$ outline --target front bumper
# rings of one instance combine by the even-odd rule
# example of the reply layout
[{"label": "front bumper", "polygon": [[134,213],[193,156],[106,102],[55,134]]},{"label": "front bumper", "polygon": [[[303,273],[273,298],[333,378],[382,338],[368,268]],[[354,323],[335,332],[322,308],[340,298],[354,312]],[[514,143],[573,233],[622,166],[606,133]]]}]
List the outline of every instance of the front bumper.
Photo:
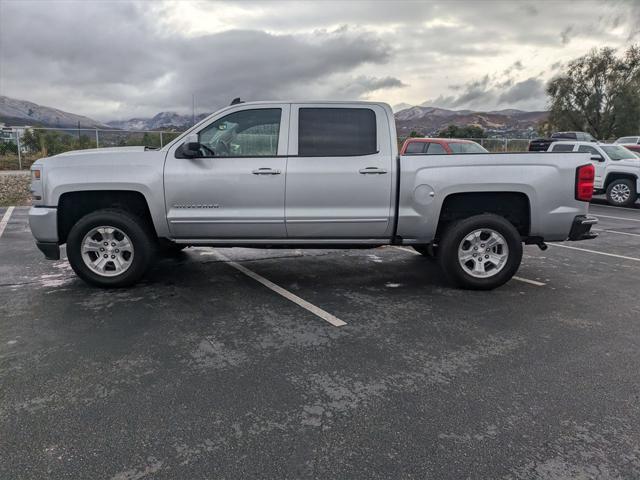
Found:
[{"label": "front bumper", "polygon": [[36,241],[37,247],[44,253],[46,258],[56,260],[60,258],[60,254],[58,242],[57,219],[57,209],[50,207],[32,207],[29,212],[28,218],[31,231]]},{"label": "front bumper", "polygon": [[598,234],[590,231],[592,226],[598,223],[598,219],[596,217],[588,215],[577,215],[574,219],[570,233],[568,239],[572,241],[586,240],[596,238]]},{"label": "front bumper", "polygon": [[60,246],[56,243],[40,242],[36,242],[36,245],[40,251],[44,254],[45,258],[49,260],[60,260]]}]

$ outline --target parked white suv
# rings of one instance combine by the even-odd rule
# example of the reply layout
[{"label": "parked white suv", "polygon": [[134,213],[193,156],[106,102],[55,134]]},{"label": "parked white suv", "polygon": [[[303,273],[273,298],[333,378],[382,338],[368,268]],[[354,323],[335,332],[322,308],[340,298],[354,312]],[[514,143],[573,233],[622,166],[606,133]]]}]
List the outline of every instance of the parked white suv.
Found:
[{"label": "parked white suv", "polygon": [[628,206],[634,204],[640,191],[640,159],[632,152],[623,146],[614,144],[597,144],[590,142],[560,141],[551,145],[547,151],[556,153],[567,152],[577,152],[590,153],[595,170],[594,194],[606,193],[607,200],[611,205],[620,206]]}]

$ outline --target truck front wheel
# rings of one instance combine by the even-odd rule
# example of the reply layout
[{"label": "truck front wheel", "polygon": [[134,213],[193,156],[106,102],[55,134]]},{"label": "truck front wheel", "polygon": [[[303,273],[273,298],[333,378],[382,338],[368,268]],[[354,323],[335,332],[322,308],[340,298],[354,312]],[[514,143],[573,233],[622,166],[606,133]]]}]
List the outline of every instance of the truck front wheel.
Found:
[{"label": "truck front wheel", "polygon": [[443,272],[448,280],[453,284],[461,288],[477,290],[489,290],[499,287],[511,279],[520,266],[522,255],[522,243],[520,235],[514,226],[503,217],[492,214],[482,214],[457,221],[446,228],[439,246],[438,259]]},{"label": "truck front wheel", "polygon": [[87,283],[104,288],[129,286],[139,280],[147,270],[155,253],[155,240],[143,220],[123,210],[111,209],[104,209],[89,214],[83,217],[71,228],[67,240],[67,255],[69,262],[75,273]]},{"label": "truck front wheel", "polygon": [[606,192],[606,197],[609,204],[616,206],[629,206],[635,203],[637,196],[635,181],[629,179],[623,178],[612,181],[608,186]]}]

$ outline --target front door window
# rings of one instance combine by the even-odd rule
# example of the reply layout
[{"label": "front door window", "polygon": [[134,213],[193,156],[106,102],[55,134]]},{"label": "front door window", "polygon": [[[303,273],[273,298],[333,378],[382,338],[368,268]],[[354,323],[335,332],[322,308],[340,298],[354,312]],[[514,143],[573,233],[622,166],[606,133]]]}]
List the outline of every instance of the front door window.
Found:
[{"label": "front door window", "polygon": [[203,147],[201,153],[203,157],[213,156],[218,157],[272,157],[277,155],[281,116],[281,108],[245,110],[232,113],[217,120],[199,132],[199,142]]}]

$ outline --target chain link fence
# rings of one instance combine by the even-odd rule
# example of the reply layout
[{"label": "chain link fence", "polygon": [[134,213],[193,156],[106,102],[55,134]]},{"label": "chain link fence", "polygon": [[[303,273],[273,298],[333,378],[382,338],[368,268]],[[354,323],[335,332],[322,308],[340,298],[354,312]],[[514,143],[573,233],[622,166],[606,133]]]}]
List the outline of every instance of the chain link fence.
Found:
[{"label": "chain link fence", "polygon": [[134,131],[112,130],[77,128],[49,128],[9,129],[5,128],[0,139],[0,170],[16,170],[29,169],[32,163],[41,158],[73,150],[129,146],[145,146],[155,148],[160,148],[173,140],[183,132],[171,131]]},{"label": "chain link fence", "polygon": [[[41,158],[73,150],[128,146],[145,146],[155,148],[160,148],[173,140],[183,132],[171,131],[129,131],[119,130],[56,128],[31,128],[29,129],[15,129],[9,136],[6,132],[0,139],[0,170],[18,170],[29,169],[32,163]],[[530,139],[506,138],[470,138],[491,152],[527,152]],[[398,138],[399,147],[407,137]]]}]

